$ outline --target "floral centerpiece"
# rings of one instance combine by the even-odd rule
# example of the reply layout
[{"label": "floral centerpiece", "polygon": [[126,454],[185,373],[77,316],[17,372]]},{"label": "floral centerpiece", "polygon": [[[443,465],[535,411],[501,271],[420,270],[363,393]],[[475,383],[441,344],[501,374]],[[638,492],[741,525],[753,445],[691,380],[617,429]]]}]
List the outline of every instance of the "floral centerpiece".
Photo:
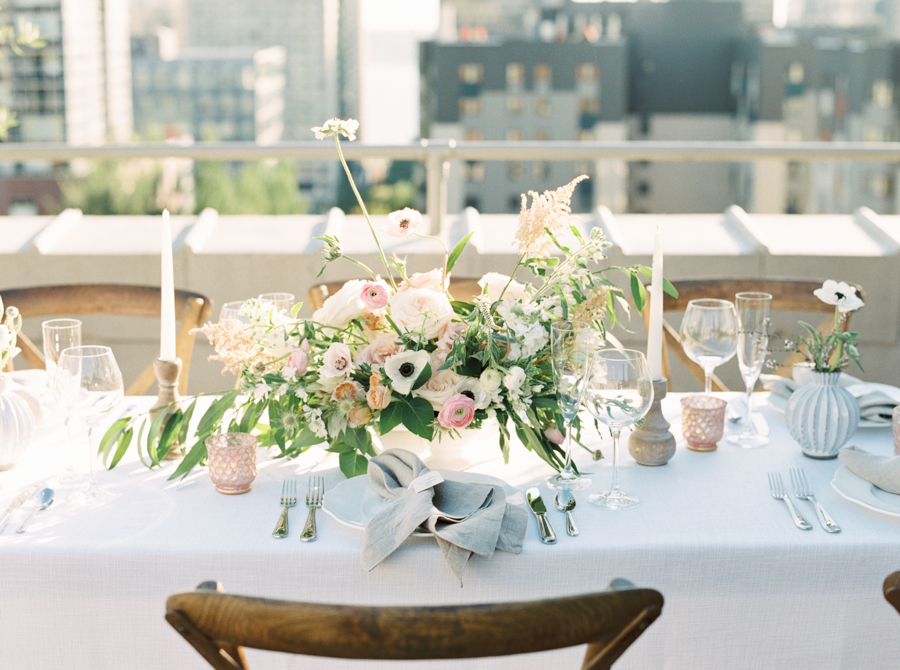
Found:
[{"label": "floral centerpiece", "polygon": [[[339,454],[340,469],[349,477],[366,473],[368,456],[374,456],[373,435],[383,435],[401,426],[424,440],[453,439],[460,431],[480,428],[489,419],[499,424],[499,449],[508,457],[513,435],[557,470],[563,466],[562,417],[558,410],[550,357],[549,324],[564,317],[590,322],[601,338],[617,320],[617,310],[629,311],[622,291],[605,276],[613,268],[627,275],[635,304],[640,309],[646,297],[639,275],[650,278],[650,270],[643,266],[611,268],[603,265],[607,243],[598,227],[584,237],[571,213],[570,198],[583,176],[554,191],[524,195],[514,244],[519,254],[509,275],[488,272],[478,283],[482,293],[470,301],[455,300],[450,291],[452,271],[471,234],[449,251],[443,245],[444,265],[428,272],[408,274],[404,260],[394,257],[388,261],[341,151],[340,138],[355,139],[356,121],[333,119],[315,130],[317,138],[331,137],[376,244],[383,275],[344,254],[337,238],[325,237],[325,265],[342,258],[356,265],[367,277],[348,281],[307,320],[251,300],[242,308],[249,324],[207,324],[202,330],[216,347],[215,358],[238,377],[237,387],[215,399],[196,427],[194,442],[172,477],[182,476],[205,457],[204,437],[223,429],[258,432],[260,446],[277,446],[281,456],[295,457],[313,445],[327,443],[328,450]],[[185,443],[195,401],[166,418],[161,412],[138,437],[141,459],[154,466],[175,440]],[[113,424],[100,448],[115,465],[132,439],[135,419],[127,418]],[[390,213],[382,232],[395,237],[420,236],[421,215],[413,209]]]}]

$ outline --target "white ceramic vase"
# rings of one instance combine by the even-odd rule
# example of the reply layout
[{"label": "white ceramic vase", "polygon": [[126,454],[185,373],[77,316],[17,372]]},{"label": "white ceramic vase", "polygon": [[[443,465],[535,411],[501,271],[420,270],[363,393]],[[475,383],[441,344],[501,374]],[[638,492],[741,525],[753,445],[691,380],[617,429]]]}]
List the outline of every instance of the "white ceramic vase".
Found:
[{"label": "white ceramic vase", "polygon": [[373,436],[374,449],[379,453],[390,449],[404,449],[417,455],[425,464],[434,469],[442,468],[458,470],[467,468],[479,462],[489,460],[500,454],[499,443],[499,427],[495,421],[485,421],[480,429],[462,429],[458,438],[445,437],[441,440],[428,441],[410,432],[401,424],[385,435]]},{"label": "white ceramic vase", "polygon": [[34,416],[26,400],[13,390],[7,380],[0,374],[0,471],[7,470],[13,467],[30,444],[35,430],[35,421]]},{"label": "white ceramic vase", "polygon": [[791,396],[786,408],[786,419],[790,434],[799,443],[804,454],[812,458],[821,459],[831,459],[836,457],[839,451],[856,431],[860,417],[859,405],[853,395],[838,383],[841,373],[812,371],[810,383],[802,385]]}]

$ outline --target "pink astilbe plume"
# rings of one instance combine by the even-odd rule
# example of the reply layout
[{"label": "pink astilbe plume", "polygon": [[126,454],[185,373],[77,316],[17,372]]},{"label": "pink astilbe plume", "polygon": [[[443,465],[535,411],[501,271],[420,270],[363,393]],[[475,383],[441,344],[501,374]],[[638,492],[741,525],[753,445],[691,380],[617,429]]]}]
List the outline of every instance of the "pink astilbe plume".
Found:
[{"label": "pink astilbe plume", "polygon": [[[542,194],[532,191],[522,195],[522,206],[519,216],[519,221],[514,243],[519,252],[529,257],[551,257],[552,241],[547,233],[547,229],[557,237],[579,219],[571,215],[571,198],[577,184],[586,179],[587,175],[580,175],[569,183],[553,191],[546,191]],[[531,207],[527,206],[527,195],[532,197]]]}]

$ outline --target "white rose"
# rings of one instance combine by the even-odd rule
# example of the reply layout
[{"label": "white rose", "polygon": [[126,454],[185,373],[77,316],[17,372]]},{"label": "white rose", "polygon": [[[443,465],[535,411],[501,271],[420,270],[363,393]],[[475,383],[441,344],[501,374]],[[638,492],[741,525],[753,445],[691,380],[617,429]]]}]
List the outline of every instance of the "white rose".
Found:
[{"label": "white rose", "polygon": [[352,368],[352,355],[349,348],[344,343],[334,342],[324,354],[322,365],[319,369],[319,373],[321,377],[332,378],[340,377],[349,373]]},{"label": "white rose", "polygon": [[438,337],[442,328],[451,321],[454,315],[453,309],[445,294],[426,289],[410,289],[398,293],[391,300],[389,307],[390,314],[394,321],[405,330],[416,334],[421,333],[428,340],[434,339]]},{"label": "white rose", "polygon": [[360,297],[363,287],[367,282],[363,280],[350,280],[338,292],[328,298],[322,307],[313,314],[314,321],[340,329],[346,328],[352,320],[362,316],[366,308]]},{"label": "white rose", "polygon": [[431,360],[433,373],[429,381],[417,390],[413,392],[414,396],[421,397],[429,401],[436,412],[440,411],[447,400],[460,392],[456,389],[463,378],[451,369],[437,370],[435,365],[438,361]]},{"label": "white rose", "polygon": [[[415,273],[400,285],[400,290],[405,290],[419,288],[437,291],[441,290],[441,283],[443,272],[441,269],[436,269],[423,273]],[[445,287],[449,282],[449,276]]]},{"label": "white rose", "polygon": [[486,285],[488,289],[488,298],[492,303],[500,299],[501,292],[504,300],[526,300],[530,297],[526,290],[525,285],[515,281],[510,282],[510,276],[492,272],[485,274],[477,283],[483,290]]},{"label": "white rose", "polygon": [[483,371],[479,379],[483,388],[489,393],[492,394],[496,393],[500,388],[503,378],[502,373],[498,370],[492,368],[488,368]]},{"label": "white rose", "polygon": [[430,361],[429,354],[425,351],[405,351],[389,358],[385,361],[384,368],[385,373],[392,381],[392,390],[402,394],[409,394],[415,381]]},{"label": "white rose", "polygon": [[503,383],[505,387],[514,393],[520,390],[526,378],[526,375],[522,367],[517,366],[513,366],[503,378]]},{"label": "white rose", "polygon": [[8,327],[0,324],[0,351],[4,351],[12,346],[12,334]]}]

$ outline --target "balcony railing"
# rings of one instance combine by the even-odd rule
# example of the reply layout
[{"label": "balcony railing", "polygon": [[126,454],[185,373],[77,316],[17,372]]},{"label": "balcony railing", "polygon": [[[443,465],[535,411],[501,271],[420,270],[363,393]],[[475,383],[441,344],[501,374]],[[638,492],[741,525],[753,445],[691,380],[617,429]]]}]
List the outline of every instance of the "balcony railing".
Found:
[{"label": "balcony railing", "polygon": [[[771,159],[796,162],[837,161],[900,163],[900,142],[752,142],[746,141],[678,142],[621,141],[611,142],[463,142],[427,139],[411,145],[373,145],[345,142],[341,146],[347,159],[379,158],[422,162],[426,170],[426,210],[436,231],[440,229],[441,217],[446,211],[448,166],[451,161],[601,161],[605,160],[666,162],[681,161],[741,162]],[[153,144],[104,145],[90,147],[51,143],[7,143],[0,145],[0,161],[9,163],[33,161],[66,162],[74,159],[115,160],[146,158],[177,158],[197,160],[234,161],[277,159],[299,161],[334,161],[336,157],[331,141],[288,142],[264,146],[249,142],[198,143],[186,146],[159,143]]]}]

